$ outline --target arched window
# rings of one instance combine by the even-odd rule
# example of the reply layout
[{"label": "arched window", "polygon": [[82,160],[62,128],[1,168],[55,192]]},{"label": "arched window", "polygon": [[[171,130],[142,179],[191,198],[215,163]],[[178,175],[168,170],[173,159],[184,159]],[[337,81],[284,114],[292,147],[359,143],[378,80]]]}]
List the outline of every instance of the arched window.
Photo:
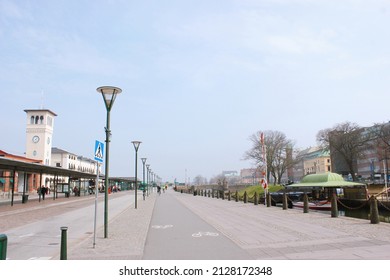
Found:
[{"label": "arched window", "polygon": [[36,117],[32,116],[31,115],[30,124],[34,124],[34,120],[35,118]]},{"label": "arched window", "polygon": [[43,124],[43,120],[44,118],[41,114],[40,119],[40,124]]},{"label": "arched window", "polygon": [[35,116],[35,124],[38,124],[39,116]]}]

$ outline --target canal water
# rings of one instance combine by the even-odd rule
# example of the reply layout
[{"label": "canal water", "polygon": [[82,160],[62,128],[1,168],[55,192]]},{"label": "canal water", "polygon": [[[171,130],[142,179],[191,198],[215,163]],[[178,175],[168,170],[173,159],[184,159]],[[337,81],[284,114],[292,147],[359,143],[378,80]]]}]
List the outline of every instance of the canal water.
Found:
[{"label": "canal water", "polygon": [[[339,216],[344,216],[362,219],[365,219],[370,220],[370,209],[368,208],[363,208],[361,209],[356,210],[344,209],[339,209]],[[381,222],[385,222],[390,223],[390,211],[386,210],[383,210],[379,209],[379,218]]]}]

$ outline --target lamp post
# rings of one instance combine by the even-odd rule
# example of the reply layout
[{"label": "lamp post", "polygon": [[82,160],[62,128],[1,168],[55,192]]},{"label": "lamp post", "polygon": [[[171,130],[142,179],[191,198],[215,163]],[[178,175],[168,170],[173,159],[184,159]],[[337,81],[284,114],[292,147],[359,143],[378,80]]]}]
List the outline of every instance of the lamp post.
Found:
[{"label": "lamp post", "polygon": [[141,160],[143,164],[143,198],[145,199],[146,188],[145,183],[145,165],[147,158],[141,158]]},{"label": "lamp post", "polygon": [[150,164],[146,164],[147,172],[147,196],[149,196],[149,173],[150,171],[149,170]]},{"label": "lamp post", "polygon": [[137,185],[137,157],[138,149],[141,143],[141,141],[132,141],[135,151],[135,209],[137,209],[137,190],[138,192]]},{"label": "lamp post", "polygon": [[101,93],[104,101],[107,113],[105,130],[106,136],[106,141],[105,139],[106,144],[105,165],[105,186],[104,191],[105,189],[104,208],[104,238],[108,238],[108,196],[109,174],[109,145],[111,133],[110,128],[110,112],[111,110],[117,95],[123,91],[117,87],[107,86],[103,86],[98,88],[97,87],[97,92]]}]

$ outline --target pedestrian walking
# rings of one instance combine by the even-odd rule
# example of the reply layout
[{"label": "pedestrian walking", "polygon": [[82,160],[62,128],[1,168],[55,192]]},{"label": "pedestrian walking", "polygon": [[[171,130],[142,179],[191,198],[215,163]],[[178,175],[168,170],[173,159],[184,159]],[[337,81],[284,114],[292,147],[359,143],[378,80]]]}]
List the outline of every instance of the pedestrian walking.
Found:
[{"label": "pedestrian walking", "polygon": [[46,192],[46,188],[43,184],[40,189],[40,193],[42,196],[43,201],[45,198]]}]

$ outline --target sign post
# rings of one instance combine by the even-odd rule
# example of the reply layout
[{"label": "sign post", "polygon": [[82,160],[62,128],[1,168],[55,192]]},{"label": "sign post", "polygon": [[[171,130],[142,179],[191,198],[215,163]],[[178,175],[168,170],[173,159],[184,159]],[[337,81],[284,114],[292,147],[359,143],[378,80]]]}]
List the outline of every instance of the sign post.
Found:
[{"label": "sign post", "polygon": [[97,171],[97,175],[95,185],[95,204],[94,223],[94,233],[93,244],[93,248],[95,248],[96,242],[96,234],[97,214],[97,205],[98,201],[99,183],[99,173],[100,163],[103,163],[104,147],[104,143],[101,142],[96,140],[95,142],[94,157],[95,161],[96,159]]}]

